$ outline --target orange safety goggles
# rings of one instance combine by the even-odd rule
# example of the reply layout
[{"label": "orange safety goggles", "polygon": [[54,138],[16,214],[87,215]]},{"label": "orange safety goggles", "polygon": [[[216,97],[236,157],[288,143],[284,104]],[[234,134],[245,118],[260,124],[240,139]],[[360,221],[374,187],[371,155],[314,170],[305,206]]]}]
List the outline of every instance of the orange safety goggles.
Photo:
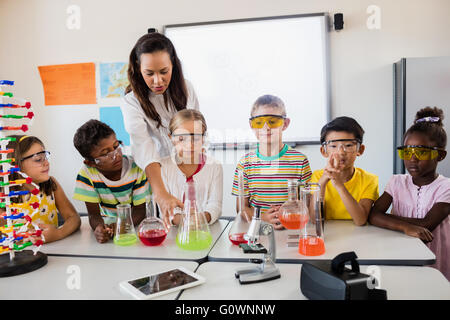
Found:
[{"label": "orange safety goggles", "polygon": [[257,129],[262,129],[267,122],[268,127],[272,129],[273,128],[277,128],[283,125],[285,117],[286,116],[276,115],[259,115],[261,116],[257,116],[249,118],[250,122],[252,128]]}]

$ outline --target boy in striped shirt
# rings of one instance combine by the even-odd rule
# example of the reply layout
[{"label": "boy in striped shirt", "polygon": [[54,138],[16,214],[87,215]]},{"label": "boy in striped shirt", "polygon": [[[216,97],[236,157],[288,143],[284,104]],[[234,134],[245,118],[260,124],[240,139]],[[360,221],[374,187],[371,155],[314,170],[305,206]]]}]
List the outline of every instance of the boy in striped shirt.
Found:
[{"label": "boy in striped shirt", "polygon": [[[270,95],[263,95],[256,100],[251,110],[250,125],[258,141],[257,149],[246,154],[237,165],[234,175],[232,194],[238,196],[238,170],[242,170],[244,178],[244,210],[248,217],[253,217],[253,207],[261,207],[261,219],[272,224],[275,229],[283,229],[278,217],[279,208],[288,198],[287,179],[297,179],[300,183],[309,182],[311,177],[311,172],[308,159],[305,155],[282,142],[282,133],[289,125],[290,119],[286,117],[285,105],[280,98]],[[236,202],[238,208],[239,198]]]},{"label": "boy in striped shirt", "polygon": [[146,199],[149,195],[149,185],[144,172],[138,167],[130,156],[122,155],[121,146],[122,142],[117,140],[115,133],[109,126],[102,122],[92,119],[87,122],[77,130],[74,136],[74,146],[84,158],[84,163],[77,176],[73,199],[84,201],[88,212],[89,221],[98,242],[105,243],[114,236],[114,225],[105,225],[102,215],[116,217],[116,205],[121,204],[130,204],[132,208],[132,220],[135,225],[139,224],[145,217],[146,205]]}]

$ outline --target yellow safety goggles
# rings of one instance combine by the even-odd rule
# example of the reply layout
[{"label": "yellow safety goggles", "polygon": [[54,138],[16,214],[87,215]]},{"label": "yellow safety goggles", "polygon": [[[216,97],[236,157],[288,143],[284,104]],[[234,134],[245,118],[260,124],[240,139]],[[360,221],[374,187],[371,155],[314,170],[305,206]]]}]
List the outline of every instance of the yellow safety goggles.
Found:
[{"label": "yellow safety goggles", "polygon": [[409,146],[405,146],[397,147],[398,152],[400,159],[405,160],[411,160],[411,159],[413,155],[415,156],[417,160],[430,160],[434,159],[438,156],[439,152],[440,149],[436,147],[431,147],[419,145],[407,145]]},{"label": "yellow safety goggles", "polygon": [[252,128],[256,129],[260,129],[264,127],[265,123],[267,123],[268,127],[271,128],[277,128],[283,125],[285,117],[280,115],[259,115],[261,116],[257,116],[249,118],[250,122]]}]

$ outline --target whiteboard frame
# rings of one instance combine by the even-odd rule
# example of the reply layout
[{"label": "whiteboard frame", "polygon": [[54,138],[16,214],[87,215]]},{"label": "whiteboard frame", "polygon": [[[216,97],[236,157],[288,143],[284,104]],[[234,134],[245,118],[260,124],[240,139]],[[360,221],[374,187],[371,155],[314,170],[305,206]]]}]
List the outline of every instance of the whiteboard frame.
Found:
[{"label": "whiteboard frame", "polygon": [[[319,17],[323,17],[325,21],[324,26],[325,30],[322,30],[324,35],[324,52],[325,50],[324,59],[325,73],[326,111],[326,119],[328,123],[331,119],[331,83],[330,60],[330,48],[329,33],[331,29],[329,14],[325,12],[318,13],[300,14],[276,16],[261,17],[238,19],[226,20],[210,21],[190,23],[164,25],[161,33],[166,34],[166,29],[173,28],[187,27],[207,25],[216,25],[232,23],[246,22],[270,20],[276,20],[298,18]],[[225,142],[221,143],[209,143],[209,149],[222,149],[224,150],[229,149],[247,149],[256,146],[255,142],[244,143],[246,142],[228,143]],[[295,141],[283,140],[283,142],[293,147],[297,145],[316,145],[320,144],[320,140],[300,141]]]}]

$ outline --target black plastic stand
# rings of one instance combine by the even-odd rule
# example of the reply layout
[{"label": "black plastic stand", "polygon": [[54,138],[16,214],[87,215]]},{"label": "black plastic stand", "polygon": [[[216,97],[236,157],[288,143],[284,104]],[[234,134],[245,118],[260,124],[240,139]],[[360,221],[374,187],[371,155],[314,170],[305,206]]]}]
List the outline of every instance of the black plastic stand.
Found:
[{"label": "black plastic stand", "polygon": [[22,274],[30,272],[38,269],[42,267],[47,264],[47,256],[43,253],[38,251],[36,255],[34,255],[32,250],[23,250],[25,251],[15,252],[14,260],[10,261],[10,255],[6,254],[0,255],[0,277],[8,277]]}]

